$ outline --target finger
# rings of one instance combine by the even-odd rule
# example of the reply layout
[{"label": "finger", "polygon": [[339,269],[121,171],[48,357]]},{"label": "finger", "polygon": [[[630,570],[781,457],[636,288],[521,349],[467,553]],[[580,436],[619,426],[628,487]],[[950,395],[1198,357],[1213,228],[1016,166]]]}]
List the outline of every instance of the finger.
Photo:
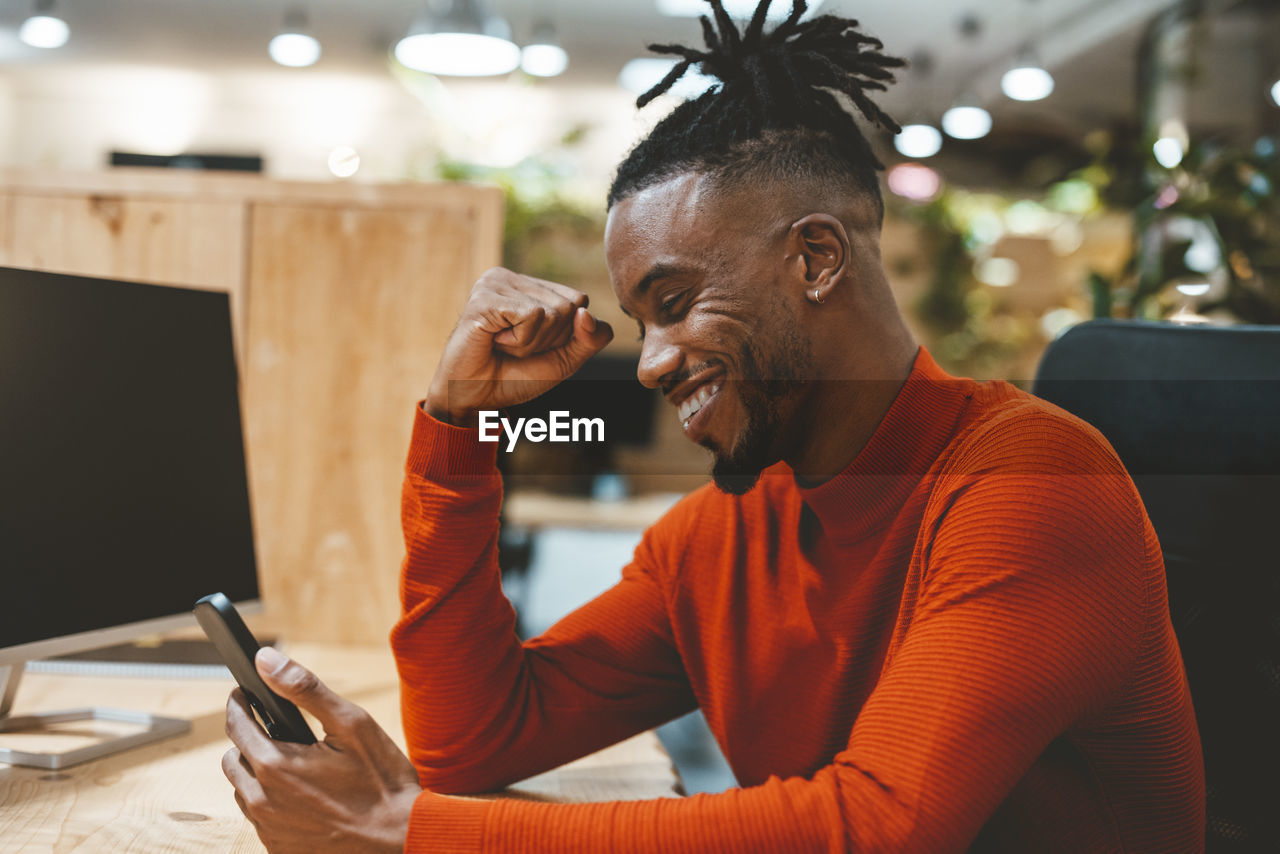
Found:
[{"label": "finger", "polygon": [[555,294],[548,293],[544,307],[545,319],[530,345],[530,352],[535,353],[564,346],[572,337],[577,307]]},{"label": "finger", "polygon": [[251,765],[254,761],[277,756],[279,752],[278,748],[258,723],[249,704],[247,696],[241,688],[235,688],[228,697],[225,732]]},{"label": "finger", "polygon": [[574,317],[573,336],[566,346],[583,354],[582,363],[613,341],[614,333],[610,324],[597,318],[584,308],[579,308]]},{"label": "finger", "polygon": [[492,309],[492,317],[487,321],[494,329],[493,343],[504,351],[527,350],[533,345],[539,331],[551,313],[547,306],[525,294],[515,292],[504,296],[503,301]]},{"label": "finger", "polygon": [[494,282],[487,290],[488,303],[481,303],[481,311],[498,315],[492,322],[495,331],[494,344],[503,351],[520,358],[565,344],[572,335],[573,318],[577,309],[586,304],[586,295],[565,286],[521,276],[514,279]]},{"label": "finger", "polygon": [[257,822],[251,814],[245,800],[238,791],[232,793],[237,804],[237,805],[245,817],[253,826],[257,827]]},{"label": "finger", "polygon": [[534,315],[542,307],[542,302],[527,290],[501,281],[474,295],[463,312],[476,320],[474,327],[480,332],[492,336],[507,328],[512,327]]},{"label": "finger", "polygon": [[574,325],[571,321],[558,326],[553,330],[549,332],[545,330],[542,336],[543,340],[537,346],[535,352],[541,352],[563,348],[572,340],[574,333]]},{"label": "finger", "polygon": [[561,348],[547,351],[529,359],[527,367],[532,375],[543,372],[566,378],[580,368],[584,363],[608,344],[613,338],[612,327],[606,322],[595,318],[585,309],[578,309],[575,317],[573,337]]},{"label": "finger", "polygon": [[262,647],[258,652],[255,659],[257,670],[269,687],[301,708],[312,713],[319,721],[327,734],[344,730],[360,709],[332,691],[312,672],[271,647]]},{"label": "finger", "polygon": [[556,291],[567,298],[578,297],[585,300],[586,294],[571,287],[549,280],[542,279],[538,277],[516,272],[510,269],[498,266],[489,269],[482,273],[471,288],[473,294],[489,290],[498,290],[511,287],[522,289],[532,285],[548,288]]},{"label": "finger", "polygon": [[484,288],[497,291],[510,289],[535,293],[549,291],[570,302],[575,308],[588,306],[589,298],[587,294],[570,286],[501,268],[496,268],[486,272],[477,284]]},{"label": "finger", "polygon": [[[486,272],[472,289],[469,307],[482,321],[474,331],[493,337],[500,334],[507,328],[516,329],[525,317],[545,308],[564,320],[567,326],[577,308],[587,306],[589,299],[585,293],[561,284],[515,273],[501,268],[495,268]],[[512,346],[529,344],[531,340],[514,332],[503,336],[497,343]]]},{"label": "finger", "polygon": [[250,771],[248,766],[239,750],[233,747],[223,754],[221,764],[222,770],[234,789],[242,810],[247,813],[247,808],[244,804],[250,801],[260,802],[264,795],[261,783]]},{"label": "finger", "polygon": [[225,761],[228,755],[232,755],[248,775],[257,778],[257,773],[242,752],[237,747],[231,747],[224,756]]},{"label": "finger", "polygon": [[512,324],[494,336],[494,344],[503,351],[518,356],[532,352],[539,332],[547,320],[547,315],[541,307],[535,307],[521,317]]},{"label": "finger", "polygon": [[532,277],[528,277],[534,282],[549,290],[572,305],[574,309],[587,307],[589,303],[589,297],[586,293],[562,284]]}]

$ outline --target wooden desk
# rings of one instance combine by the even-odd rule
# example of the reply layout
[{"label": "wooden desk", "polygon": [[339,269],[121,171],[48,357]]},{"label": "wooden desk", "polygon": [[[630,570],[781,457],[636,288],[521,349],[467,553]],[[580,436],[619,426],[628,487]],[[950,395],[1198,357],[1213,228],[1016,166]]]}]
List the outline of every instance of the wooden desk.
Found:
[{"label": "wooden desk", "polygon": [[[0,853],[62,852],[262,852],[252,827],[240,813],[218,762],[230,744],[223,731],[225,702],[233,681],[136,679],[28,674],[24,677],[14,709],[16,714],[89,705],[114,706],[192,719],[191,733],[57,772],[0,765]],[[653,733],[648,733],[512,787],[506,794],[560,802],[676,797],[678,777]],[[316,672],[335,690],[368,709],[403,749],[394,661],[388,649],[296,644],[287,651]]]}]

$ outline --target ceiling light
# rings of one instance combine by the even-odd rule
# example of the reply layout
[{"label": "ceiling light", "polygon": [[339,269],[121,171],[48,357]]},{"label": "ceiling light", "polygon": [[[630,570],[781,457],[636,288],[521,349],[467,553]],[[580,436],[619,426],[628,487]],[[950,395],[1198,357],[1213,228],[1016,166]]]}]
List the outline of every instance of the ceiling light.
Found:
[{"label": "ceiling light", "polygon": [[272,59],[279,64],[290,67],[305,67],[314,64],[321,56],[321,46],[318,40],[306,32],[306,19],[303,13],[295,11],[286,14],[282,31],[270,40],[268,51]]},{"label": "ceiling light", "polygon": [[1280,107],[1280,78],[1272,86],[1270,92],[1272,99]]},{"label": "ceiling light", "polygon": [[440,14],[428,12],[394,48],[395,59],[409,68],[434,74],[452,76],[487,76],[505,74],[520,66],[521,50],[510,40],[510,29],[505,20],[489,12],[483,0],[445,0],[437,5],[444,8]]},{"label": "ceiling light", "polygon": [[1051,74],[1042,67],[1031,50],[1027,49],[1022,52],[1012,68],[1001,77],[1001,89],[1011,99],[1022,101],[1035,101],[1043,99],[1053,92],[1055,83]]},{"label": "ceiling light", "polygon": [[[971,93],[963,93],[944,114],[941,120],[942,129],[953,138],[969,140],[982,138],[990,132],[992,125],[992,118],[989,112],[979,105]],[[981,20],[971,13],[962,16],[958,24],[959,33],[962,38],[971,41],[975,40],[982,31]]]},{"label": "ceiling light", "polygon": [[540,77],[552,77],[557,76],[566,70],[568,63],[568,56],[566,51],[558,45],[538,43],[525,46],[521,52],[521,67],[527,74]]},{"label": "ceiling light", "polygon": [[51,49],[63,46],[69,39],[70,29],[66,22],[53,14],[53,0],[37,0],[34,9],[34,14],[26,19],[22,24],[18,34],[21,41],[30,46],[38,48]]},{"label": "ceiling light", "polygon": [[[638,96],[646,92],[661,81],[677,64],[677,60],[647,57],[630,60],[626,63],[619,74],[618,83],[624,89]],[[693,65],[666,93],[687,100],[695,98],[719,82],[716,78],[704,75]]]},{"label": "ceiling light", "polygon": [[305,67],[314,64],[322,53],[320,43],[312,36],[300,33],[280,33],[273,38],[269,44],[268,50],[272,59],[279,64],[290,67]]},{"label": "ceiling light", "polygon": [[1157,161],[1164,167],[1168,169],[1174,168],[1183,160],[1184,152],[1181,141],[1173,137],[1162,137],[1153,144],[1153,153]]},{"label": "ceiling light", "polygon": [[[697,17],[710,14],[710,7],[705,0],[657,0],[657,9],[661,14],[676,17]],[[758,4],[758,0],[724,0],[724,6],[728,14],[734,18],[745,20],[752,18]],[[783,20],[789,16],[792,8],[792,0],[772,0],[769,10],[766,14],[767,20],[775,22]],[[805,17],[812,15],[822,4],[823,0],[810,0]]]},{"label": "ceiling light", "polygon": [[568,64],[568,54],[558,42],[553,28],[548,24],[536,28],[532,41],[521,50],[521,67],[524,72],[533,76],[544,77],[554,77],[564,72]]},{"label": "ceiling light", "polygon": [[905,156],[913,158],[925,158],[935,154],[941,149],[942,139],[940,132],[932,126],[927,124],[910,124],[903,127],[900,133],[894,137],[894,144],[896,149]]},{"label": "ceiling light", "polygon": [[335,148],[330,152],[327,163],[330,172],[336,177],[345,178],[353,176],[358,170],[360,166],[360,157],[357,151],[352,147],[343,145]]},{"label": "ceiling light", "polygon": [[968,140],[982,138],[988,134],[992,126],[992,118],[989,112],[982,108],[977,106],[957,104],[945,112],[941,121],[943,130],[952,138]]},{"label": "ceiling light", "polygon": [[1021,101],[1036,101],[1047,97],[1054,90],[1054,80],[1047,70],[1033,65],[1014,67],[1004,74],[1001,81],[1002,90],[1010,98]]}]

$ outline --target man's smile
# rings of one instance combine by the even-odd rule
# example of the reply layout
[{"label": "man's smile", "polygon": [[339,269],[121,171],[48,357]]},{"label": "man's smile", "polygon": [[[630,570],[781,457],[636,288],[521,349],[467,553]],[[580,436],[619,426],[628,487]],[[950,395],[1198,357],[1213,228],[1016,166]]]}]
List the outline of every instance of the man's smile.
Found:
[{"label": "man's smile", "polygon": [[724,383],[724,374],[720,368],[705,370],[677,385],[667,393],[667,399],[675,408],[687,437],[695,441],[699,441],[714,402]]},{"label": "man's smile", "polygon": [[714,404],[718,401],[722,384],[718,382],[705,384],[679,408],[682,427],[687,437],[700,444],[707,430],[707,426],[715,408]]}]

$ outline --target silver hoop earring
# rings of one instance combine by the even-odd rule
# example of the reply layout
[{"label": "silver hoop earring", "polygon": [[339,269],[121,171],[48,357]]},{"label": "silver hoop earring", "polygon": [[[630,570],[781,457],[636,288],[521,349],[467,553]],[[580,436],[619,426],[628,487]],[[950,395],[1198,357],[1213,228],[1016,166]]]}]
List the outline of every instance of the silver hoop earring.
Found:
[{"label": "silver hoop earring", "polygon": [[826,301],[820,296],[819,291],[816,287],[812,294],[812,298],[815,303],[819,305],[823,305]]}]

